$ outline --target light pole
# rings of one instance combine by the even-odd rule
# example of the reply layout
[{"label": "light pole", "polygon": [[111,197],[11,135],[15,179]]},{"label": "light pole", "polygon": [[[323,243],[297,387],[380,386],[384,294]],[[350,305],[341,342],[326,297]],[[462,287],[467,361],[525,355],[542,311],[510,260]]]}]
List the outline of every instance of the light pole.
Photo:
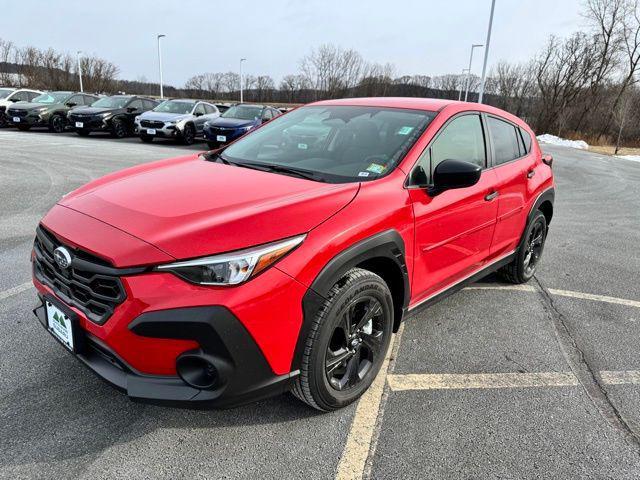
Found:
[{"label": "light pole", "polygon": [[83,92],[83,87],[82,74],[80,57],[82,53],[82,51],[78,50],[77,53],[77,63],[79,79],[80,87],[80,92]]},{"label": "light pole", "polygon": [[479,48],[484,46],[481,44],[472,44],[469,62],[469,66],[467,70],[467,77],[465,93],[464,101],[466,102],[468,100],[468,96],[470,85],[470,74],[471,70],[474,51],[475,48]]},{"label": "light pole", "polygon": [[[462,95],[462,91],[463,89],[462,82],[459,89],[459,94],[458,101],[461,101]],[[465,72],[466,72],[470,71],[467,69],[463,69],[462,72],[462,76],[464,76]]]},{"label": "light pole", "polygon": [[486,77],[486,70],[487,66],[490,43],[492,27],[495,5],[496,0],[492,0],[491,6],[489,23],[487,32],[487,36],[485,46],[484,59],[482,73],[481,82],[479,92],[479,96],[478,103],[482,103],[483,99]]},{"label": "light pole", "polygon": [[241,58],[239,63],[240,69],[240,103],[243,103],[243,74],[242,65],[245,60],[246,62],[246,58]]},{"label": "light pole", "polygon": [[163,34],[159,34],[158,33],[157,38],[158,61],[159,67],[160,91],[160,96],[162,100],[164,98],[163,91],[163,73],[162,68],[161,45],[161,41],[160,43],[161,38],[167,36]]}]

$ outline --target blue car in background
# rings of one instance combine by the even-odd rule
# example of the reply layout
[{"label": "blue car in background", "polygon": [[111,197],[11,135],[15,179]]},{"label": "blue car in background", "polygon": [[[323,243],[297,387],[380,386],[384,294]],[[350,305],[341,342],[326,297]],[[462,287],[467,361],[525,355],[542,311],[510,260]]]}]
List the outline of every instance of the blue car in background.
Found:
[{"label": "blue car in background", "polygon": [[209,148],[214,149],[230,142],[238,138],[254,128],[280,115],[280,111],[273,107],[261,105],[249,104],[238,104],[231,107],[218,118],[213,120],[207,121],[204,126],[204,137],[208,144]]}]

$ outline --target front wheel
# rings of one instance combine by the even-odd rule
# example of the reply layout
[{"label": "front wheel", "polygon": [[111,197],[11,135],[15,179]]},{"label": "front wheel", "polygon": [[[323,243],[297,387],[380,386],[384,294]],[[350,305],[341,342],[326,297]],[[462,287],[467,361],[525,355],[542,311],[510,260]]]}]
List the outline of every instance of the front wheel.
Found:
[{"label": "front wheel", "polygon": [[182,143],[186,145],[191,145],[194,143],[195,139],[195,129],[192,124],[187,124],[184,128],[181,138],[182,139]]},{"label": "front wheel", "polygon": [[112,125],[111,132],[113,137],[120,139],[126,137],[128,133],[127,127],[123,121],[118,119],[112,120]]},{"label": "front wheel", "polygon": [[512,262],[501,268],[498,272],[503,279],[511,283],[519,284],[528,282],[534,275],[543,251],[547,233],[547,225],[546,218],[541,211],[537,211],[529,223],[525,231],[520,245]]},{"label": "front wheel", "polygon": [[65,131],[66,122],[63,116],[59,114],[54,114],[51,118],[49,122],[49,130],[54,133],[61,133]]},{"label": "front wheel", "polygon": [[393,301],[388,286],[381,277],[367,270],[355,268],[348,271],[342,279],[333,286],[326,301],[316,314],[308,337],[306,341],[300,373],[293,387],[293,395],[318,410],[329,411],[344,407],[358,399],[369,387],[379,372],[390,344],[393,326]]}]

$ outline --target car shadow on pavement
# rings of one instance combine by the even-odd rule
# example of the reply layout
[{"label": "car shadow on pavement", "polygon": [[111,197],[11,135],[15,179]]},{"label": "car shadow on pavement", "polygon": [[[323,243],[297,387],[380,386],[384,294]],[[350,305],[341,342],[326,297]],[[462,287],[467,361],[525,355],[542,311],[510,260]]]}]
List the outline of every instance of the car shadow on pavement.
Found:
[{"label": "car shadow on pavement", "polygon": [[238,426],[249,429],[256,425],[282,423],[314,417],[320,414],[293,398],[288,394],[245,406],[224,410],[161,407],[134,402],[104,383],[69,355],[53,355],[52,361],[41,371],[30,375],[31,382],[19,387],[0,399],[0,424],[3,431],[3,446],[0,458],[0,471],[27,464],[57,462],[84,456],[95,456],[115,445],[128,443],[157,429],[171,428],[200,429],[214,429]]}]

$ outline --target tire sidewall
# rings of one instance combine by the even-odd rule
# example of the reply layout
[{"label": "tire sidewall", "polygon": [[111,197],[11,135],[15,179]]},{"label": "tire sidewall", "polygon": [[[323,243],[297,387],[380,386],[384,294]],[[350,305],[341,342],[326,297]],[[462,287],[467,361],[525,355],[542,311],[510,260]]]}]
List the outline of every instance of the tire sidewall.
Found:
[{"label": "tire sidewall", "polygon": [[[393,326],[393,304],[391,294],[386,284],[376,275],[372,275],[355,282],[346,289],[340,292],[333,298],[331,306],[327,309],[319,312],[321,325],[316,334],[310,357],[309,380],[312,392],[315,392],[314,398],[318,405],[328,410],[341,408],[357,400],[369,387],[375,378],[381,367],[390,344]],[[355,386],[343,392],[334,389],[330,384],[325,372],[326,351],[334,331],[340,320],[340,315],[349,304],[360,295],[374,297],[379,301],[383,309],[385,325],[383,343],[380,353],[373,363],[365,378]]]},{"label": "tire sidewall", "polygon": [[182,139],[183,141],[186,145],[190,145],[194,143],[195,137],[195,129],[191,124],[187,124],[184,129]]},{"label": "tire sidewall", "polygon": [[524,264],[524,260],[526,255],[527,243],[532,230],[537,223],[542,222],[543,228],[543,246],[540,257],[543,255],[546,241],[547,231],[547,225],[546,218],[543,213],[538,210],[529,222],[523,236],[518,252],[517,263],[518,261],[518,275],[523,282],[530,280],[535,274],[537,270],[537,263],[534,267],[531,273],[527,274]]},{"label": "tire sidewall", "polygon": [[[55,114],[51,117],[50,124],[50,130],[55,133],[60,133],[64,132],[65,126],[65,122],[63,116],[60,114]],[[59,120],[60,124],[60,128],[56,129],[55,125],[57,120]]]}]

